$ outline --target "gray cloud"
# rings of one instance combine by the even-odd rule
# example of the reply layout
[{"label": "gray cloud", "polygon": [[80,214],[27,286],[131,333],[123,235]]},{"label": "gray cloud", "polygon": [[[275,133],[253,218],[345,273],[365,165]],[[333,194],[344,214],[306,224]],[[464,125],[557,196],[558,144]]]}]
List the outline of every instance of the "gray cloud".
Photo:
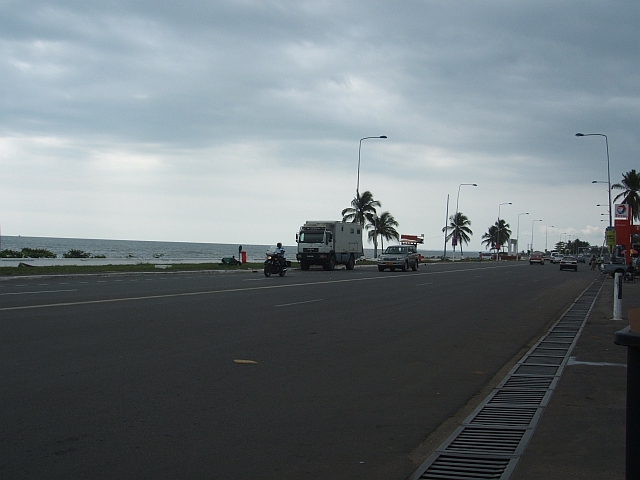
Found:
[{"label": "gray cloud", "polygon": [[[106,2],[4,2],[0,7],[0,76],[4,94],[0,100],[0,136],[6,148],[0,166],[13,172],[0,181],[3,224],[17,233],[64,236],[65,232],[35,228],[28,215],[11,212],[9,198],[26,175],[39,186],[24,199],[35,202],[51,188],[44,177],[56,171],[72,199],[75,189],[108,170],[113,183],[135,191],[135,202],[152,195],[163,206],[175,198],[189,198],[203,176],[215,184],[236,173],[251,192],[261,188],[260,175],[274,165],[292,190],[273,197],[274,205],[293,202],[305,193],[319,194],[335,218],[353,195],[358,142],[364,136],[388,134],[388,140],[365,143],[362,178],[393,211],[411,231],[441,228],[443,213],[417,221],[389,184],[414,188],[414,182],[423,178],[422,201],[440,209],[447,191],[455,195],[458,184],[471,178],[487,187],[469,212],[476,217],[477,240],[495,215],[493,194],[503,189],[506,196],[522,195],[524,211],[539,208],[548,217],[561,216],[556,205],[567,205],[567,191],[583,192],[587,205],[571,216],[575,230],[596,224],[590,181],[605,175],[604,148],[597,139],[575,139],[576,131],[607,133],[610,137],[613,181],[638,164],[639,7],[633,3],[567,2],[336,2]],[[309,205],[281,228],[287,231],[314,214]],[[90,236],[101,229],[95,225],[87,233],[70,221],[67,236]],[[57,204],[56,215],[62,222],[73,201]],[[159,226],[150,233],[157,239],[176,239]],[[108,211],[112,218],[128,216],[123,206]],[[100,206],[101,190],[85,192]],[[202,220],[196,207],[188,230]],[[85,227],[92,212],[78,210]],[[254,214],[245,211],[244,222],[256,222]],[[196,188],[201,203],[206,186]],[[69,181],[69,175],[80,175],[78,184]],[[207,208],[223,208],[213,199]],[[230,219],[229,230],[241,228]],[[325,191],[331,181],[336,194]],[[545,198],[533,199],[544,188]],[[242,241],[265,242],[258,237]]]}]

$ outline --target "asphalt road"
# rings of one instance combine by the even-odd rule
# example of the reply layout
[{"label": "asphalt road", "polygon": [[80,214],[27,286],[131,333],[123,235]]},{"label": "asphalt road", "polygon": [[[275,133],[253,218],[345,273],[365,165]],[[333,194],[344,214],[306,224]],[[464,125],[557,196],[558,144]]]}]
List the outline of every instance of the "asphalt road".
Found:
[{"label": "asphalt road", "polygon": [[[290,270],[284,278],[252,273],[208,273],[49,277],[0,280],[0,357],[2,388],[0,399],[0,478],[29,478],[406,479],[416,467],[409,456],[427,436],[469,400],[526,345],[535,340],[598,275],[582,265],[579,272],[559,271],[558,266],[484,262],[421,266],[419,272],[379,272],[374,268],[358,267],[352,271]],[[241,364],[233,360],[252,360],[255,364]]]}]

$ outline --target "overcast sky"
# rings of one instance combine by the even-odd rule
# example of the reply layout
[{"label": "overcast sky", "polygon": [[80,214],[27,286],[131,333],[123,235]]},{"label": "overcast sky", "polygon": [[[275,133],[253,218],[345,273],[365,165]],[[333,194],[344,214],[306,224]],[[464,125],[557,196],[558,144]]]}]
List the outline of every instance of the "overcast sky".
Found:
[{"label": "overcast sky", "polygon": [[501,214],[519,239],[525,249],[533,237],[536,250],[575,237],[602,245],[607,209],[607,186],[591,180],[607,181],[607,158],[604,137],[574,137],[576,132],[608,135],[612,184],[620,182],[623,173],[639,167],[640,3],[589,1],[295,1],[48,1],[0,0],[0,224],[4,235],[208,242],[251,244],[295,243],[295,231],[307,220],[338,220],[355,195],[359,140],[370,135],[389,137],[362,141],[359,191],[369,190],[399,222],[399,233],[425,234],[425,249],[442,249],[448,194],[450,215],[454,213],[459,190],[459,210],[469,217],[474,234],[467,251],[482,250],[481,237]]}]

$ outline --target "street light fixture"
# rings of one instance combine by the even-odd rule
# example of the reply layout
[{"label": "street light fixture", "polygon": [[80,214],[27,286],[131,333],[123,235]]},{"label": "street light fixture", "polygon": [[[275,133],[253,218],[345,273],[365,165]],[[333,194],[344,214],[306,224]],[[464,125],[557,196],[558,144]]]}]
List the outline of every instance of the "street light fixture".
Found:
[{"label": "street light fixture", "polygon": [[542,219],[532,220],[532,232],[531,243],[531,247],[532,253],[534,250],[534,226],[535,222],[540,222],[544,221]]},{"label": "street light fixture", "polygon": [[[473,183],[463,183],[459,185],[456,204],[456,213],[453,221],[457,221],[457,217],[459,210],[458,211],[459,204],[460,190],[462,186],[470,186],[477,187],[477,184]],[[455,262],[455,245],[453,245],[453,254],[452,261]],[[454,233],[455,242],[457,243],[458,239],[456,238]]]},{"label": "street light fixture", "polygon": [[548,227],[555,228],[553,225],[551,226],[547,226],[546,229],[545,246],[545,252],[549,251],[548,250]]},{"label": "street light fixture", "polygon": [[522,215],[529,215],[529,213],[527,211],[526,213],[522,213],[518,214],[517,232],[516,245],[516,257],[518,260],[519,244],[519,225],[520,219],[518,218]]},{"label": "street light fixture", "polygon": [[[578,137],[595,136],[601,136],[605,138],[606,146],[607,162],[607,166],[608,180],[607,182],[608,186],[609,220],[609,226],[612,227],[611,204],[611,184],[610,167],[610,163],[608,143],[608,139],[607,135],[599,133],[584,134],[582,133],[577,133],[574,135]],[[595,181],[591,183],[601,183]]]},{"label": "street light fixture", "polygon": [[359,173],[360,169],[361,153],[361,149],[362,141],[368,139],[385,139],[388,137],[384,135],[380,136],[376,136],[364,137],[360,139],[359,144],[358,162],[357,177],[357,181],[356,196],[359,200]]},{"label": "street light fixture", "polygon": [[502,205],[512,205],[512,202],[505,202],[500,204],[499,203],[498,219],[497,223],[496,242],[496,259],[499,263],[500,259],[499,254],[498,243],[500,239],[499,235],[500,229],[500,210]]}]

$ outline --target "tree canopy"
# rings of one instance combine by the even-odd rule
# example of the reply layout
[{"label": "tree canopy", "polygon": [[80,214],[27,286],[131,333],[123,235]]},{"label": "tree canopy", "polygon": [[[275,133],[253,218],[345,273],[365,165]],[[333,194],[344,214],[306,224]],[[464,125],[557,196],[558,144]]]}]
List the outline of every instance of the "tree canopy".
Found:
[{"label": "tree canopy", "polygon": [[[460,212],[449,217],[450,224],[442,229],[449,232],[446,237],[446,242],[454,238],[456,239],[456,243],[460,245],[461,256],[463,254],[462,249],[462,244],[468,244],[471,239],[472,231],[469,227],[471,223],[467,216]],[[455,252],[455,243],[453,246]]]},{"label": "tree canopy", "polygon": [[346,208],[342,211],[343,221],[347,222],[360,223],[365,224],[367,220],[370,220],[376,213],[376,208],[381,207],[381,203],[373,198],[373,194],[369,191],[366,191],[361,194],[357,194],[355,198],[351,202],[351,206]]},{"label": "tree canopy", "polygon": [[624,174],[621,183],[617,183],[610,186],[613,189],[619,189],[624,191],[615,197],[614,201],[621,199],[621,203],[627,204],[631,209],[631,220],[640,220],[640,173],[639,175],[634,168],[632,170]]}]

